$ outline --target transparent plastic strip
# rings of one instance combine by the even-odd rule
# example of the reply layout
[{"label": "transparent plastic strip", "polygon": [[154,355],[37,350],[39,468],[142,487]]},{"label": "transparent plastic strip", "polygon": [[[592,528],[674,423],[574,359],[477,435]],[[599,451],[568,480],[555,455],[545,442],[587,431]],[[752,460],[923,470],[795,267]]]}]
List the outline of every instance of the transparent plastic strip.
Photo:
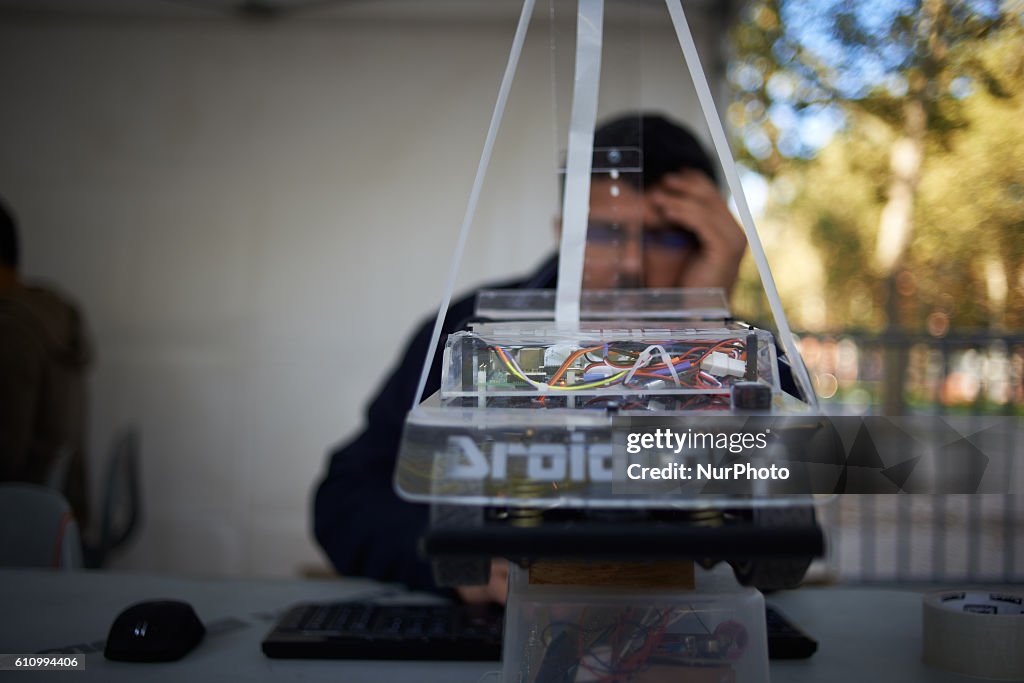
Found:
[{"label": "transparent plastic strip", "polygon": [[726,135],[713,100],[680,0],[665,0],[707,124],[730,190],[736,203],[737,210],[760,275],[773,316],[778,327],[780,341],[793,369],[796,380],[809,405],[817,406],[817,401],[808,372],[798,351],[748,205]]},{"label": "transparent plastic strip", "polygon": [[428,351],[416,393],[413,398],[412,411],[416,410],[426,385],[437,349],[444,322],[453,295],[459,267],[464,251],[469,231],[474,218],[479,198],[503,115],[522,51],[534,7],[534,0],[524,0],[520,16],[506,68],[504,72],[479,163],[456,244],[450,269],[444,289],[444,293],[430,340]]},{"label": "transparent plastic strip", "polygon": [[589,202],[594,133],[596,120],[601,63],[604,0],[579,0],[577,18],[577,38],[574,73],[574,84],[567,157],[567,163],[563,204],[555,317],[557,324],[573,324],[579,321]]}]

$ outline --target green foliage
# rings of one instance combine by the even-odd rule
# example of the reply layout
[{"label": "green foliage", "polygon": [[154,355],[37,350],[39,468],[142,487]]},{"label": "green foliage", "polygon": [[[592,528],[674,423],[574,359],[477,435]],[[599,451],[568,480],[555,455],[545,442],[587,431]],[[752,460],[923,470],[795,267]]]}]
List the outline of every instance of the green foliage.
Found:
[{"label": "green foliage", "polygon": [[[954,325],[982,327],[994,320],[1008,328],[1024,328],[1024,308],[1020,291],[1024,270],[1024,139],[1019,133],[1024,107],[1024,31],[1018,22],[977,46],[975,59],[1002,86],[998,92],[982,87],[962,100],[963,125],[951,134],[949,146],[930,151],[919,191],[916,219],[920,226],[911,251],[911,269],[923,275],[919,304],[934,311],[945,308],[936,293],[953,293],[955,302],[948,313]],[[992,297],[986,280],[1001,272],[1007,277],[1005,303]]]},{"label": "green foliage", "polygon": [[[1024,3],[957,0],[893,0],[858,4],[844,0],[757,0],[750,3],[733,35],[736,56],[728,73],[735,92],[727,117],[738,134],[740,161],[773,182],[765,223],[787,226],[811,243],[820,262],[827,311],[822,320],[796,320],[797,326],[879,329],[886,325],[885,304],[890,276],[898,283],[900,319],[905,327],[940,334],[950,327],[1024,327],[1024,137],[1020,133],[1024,107]],[[926,115],[924,156],[915,190],[912,239],[895,273],[880,272],[873,264],[880,218],[891,188],[890,147],[907,129],[909,99],[920,102]],[[775,267],[781,290],[799,291],[784,280],[802,277],[807,269]],[[833,133],[823,138],[812,133],[823,128]]]}]

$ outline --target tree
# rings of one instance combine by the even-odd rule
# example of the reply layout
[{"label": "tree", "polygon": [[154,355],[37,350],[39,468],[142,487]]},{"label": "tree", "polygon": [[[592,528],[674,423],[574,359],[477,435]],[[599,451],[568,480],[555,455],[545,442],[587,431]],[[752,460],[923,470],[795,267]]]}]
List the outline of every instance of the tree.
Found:
[{"label": "tree", "polygon": [[[920,291],[927,280],[942,279],[966,300],[978,269],[977,258],[960,268],[943,267],[922,277],[922,271],[944,250],[935,236],[944,235],[968,253],[991,240],[965,234],[964,225],[980,225],[979,211],[951,226],[949,216],[964,214],[973,203],[958,191],[958,177],[948,169],[967,162],[962,155],[973,149],[977,181],[996,174],[1013,186],[1020,171],[1019,162],[998,166],[1000,147],[988,144],[1000,136],[990,128],[1005,109],[1020,111],[1020,43],[1022,3],[975,0],[890,0],[860,4],[846,0],[755,0],[747,8],[747,19],[735,30],[736,58],[729,75],[739,94],[729,109],[729,120],[740,132],[744,162],[763,175],[798,187],[797,199],[784,208],[790,219],[805,223],[825,262],[832,307],[845,319],[896,332],[921,325]],[[887,356],[886,412],[902,412],[904,356],[896,347]],[[1021,223],[1012,203],[991,199],[986,207],[1001,223],[996,232],[1019,242]],[[988,280],[1008,279],[1020,269],[1019,253],[987,261]],[[869,317],[853,309],[850,292],[870,288],[875,304]],[[953,206],[945,197],[958,197],[963,204]],[[930,203],[920,202],[926,190]]]}]

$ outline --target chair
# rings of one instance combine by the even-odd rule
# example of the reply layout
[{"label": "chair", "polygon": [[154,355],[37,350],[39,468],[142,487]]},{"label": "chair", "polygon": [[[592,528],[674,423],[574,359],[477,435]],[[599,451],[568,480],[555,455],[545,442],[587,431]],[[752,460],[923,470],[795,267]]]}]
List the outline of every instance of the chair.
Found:
[{"label": "chair", "polygon": [[72,570],[82,567],[82,546],[78,527],[67,501],[60,493],[41,485],[22,483],[1,483],[0,488],[0,567],[26,567]]},{"label": "chair", "polygon": [[115,439],[106,473],[100,522],[95,537],[85,544],[85,568],[101,568],[106,565],[113,551],[123,548],[138,530],[142,511],[139,471],[139,458],[140,440],[137,430],[130,428],[120,433]]}]

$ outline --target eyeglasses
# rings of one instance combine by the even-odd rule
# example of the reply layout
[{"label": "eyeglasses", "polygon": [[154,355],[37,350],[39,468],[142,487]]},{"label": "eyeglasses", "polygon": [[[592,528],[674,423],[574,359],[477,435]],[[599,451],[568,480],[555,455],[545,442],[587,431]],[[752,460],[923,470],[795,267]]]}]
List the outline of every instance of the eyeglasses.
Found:
[{"label": "eyeglasses", "polygon": [[620,224],[597,221],[589,221],[588,226],[587,237],[588,243],[598,246],[607,247],[615,246],[638,239],[642,240],[643,249],[681,251],[693,248],[697,240],[691,232],[677,226],[662,226],[645,229],[639,233],[627,230]]}]

